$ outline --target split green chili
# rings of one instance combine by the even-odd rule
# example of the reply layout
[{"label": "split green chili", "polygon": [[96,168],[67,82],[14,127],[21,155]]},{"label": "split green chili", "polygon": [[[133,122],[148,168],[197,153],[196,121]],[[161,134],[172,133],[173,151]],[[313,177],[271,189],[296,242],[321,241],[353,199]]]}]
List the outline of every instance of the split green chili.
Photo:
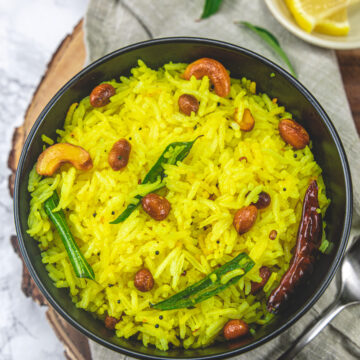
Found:
[{"label": "split green chili", "polygon": [[[141,184],[154,184],[154,187],[149,193],[164,187],[166,186],[164,178],[165,178],[164,168],[163,165],[166,164],[176,165],[180,161],[184,160],[189,153],[192,147],[195,142],[200,136],[192,141],[188,142],[175,142],[168,145],[157,161],[150,170],[145,177]],[[110,222],[112,224],[117,224],[126,220],[131,214],[138,206],[140,204],[141,200],[144,195],[136,195],[129,205],[127,207],[114,221]]]},{"label": "split green chili", "polygon": [[59,202],[58,194],[54,191],[51,197],[45,201],[44,206],[45,211],[57,230],[64,245],[74,270],[77,277],[82,278],[86,278],[94,280],[95,278],[94,272],[91,266],[87,262],[80,250],[73,237],[67,224],[64,212],[61,210],[54,212],[53,211],[57,206]]},{"label": "split green chili", "polygon": [[153,308],[161,310],[170,310],[182,308],[188,308],[213,296],[219,293],[238,281],[242,277],[255,265],[254,261],[245,253],[241,253],[233,259],[212,272],[203,279],[180,292],[163,301],[156,304],[152,305]]}]

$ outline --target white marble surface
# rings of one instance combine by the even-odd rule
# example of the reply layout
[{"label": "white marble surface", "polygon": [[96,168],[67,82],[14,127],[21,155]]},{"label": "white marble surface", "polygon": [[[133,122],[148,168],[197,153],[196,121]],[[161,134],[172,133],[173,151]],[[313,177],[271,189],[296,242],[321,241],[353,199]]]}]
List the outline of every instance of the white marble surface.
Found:
[{"label": "white marble surface", "polygon": [[75,25],[84,14],[89,0],[0,0],[0,215],[2,231],[0,235],[0,360],[64,359],[63,347],[54,334],[45,317],[45,309],[41,308],[21,292],[21,283],[22,265],[20,259],[12,250],[9,239],[11,234],[15,234],[13,221],[12,202],[8,190],[8,178],[7,159],[14,127],[22,123],[24,114],[34,91],[40,80],[53,53],[67,33],[70,33]]}]

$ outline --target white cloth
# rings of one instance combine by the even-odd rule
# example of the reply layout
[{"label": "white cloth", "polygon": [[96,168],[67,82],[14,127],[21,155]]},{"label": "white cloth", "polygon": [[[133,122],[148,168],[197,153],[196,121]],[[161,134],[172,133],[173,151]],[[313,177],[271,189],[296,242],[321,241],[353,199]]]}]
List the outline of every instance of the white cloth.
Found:
[{"label": "white cloth", "polygon": [[[357,160],[360,153],[360,143],[345,94],[335,54],[331,51],[312,46],[295,37],[284,29],[271,15],[263,1],[225,0],[218,13],[206,20],[195,21],[200,17],[204,1],[195,1],[185,0],[179,1],[159,0],[155,1],[141,0],[91,0],[85,19],[86,40],[88,61],[92,61],[112,51],[130,44],[149,39],[171,36],[198,36],[226,41],[255,51],[286,68],[276,54],[254,34],[234,24],[235,21],[246,21],[268,28],[279,40],[297,71],[299,80],[313,93],[333,121],[345,147],[351,169],[354,189],[354,226],[359,226],[360,210],[360,164]],[[295,359],[360,359],[360,321],[353,321],[360,318],[360,306],[354,306],[341,312],[334,321],[298,355]],[[257,349],[237,357],[241,359],[274,359],[283,353],[302,332],[333,300],[337,291],[334,280],[330,287],[312,309],[300,320],[280,336]],[[125,357],[92,342],[91,347],[93,359],[121,359]]]}]

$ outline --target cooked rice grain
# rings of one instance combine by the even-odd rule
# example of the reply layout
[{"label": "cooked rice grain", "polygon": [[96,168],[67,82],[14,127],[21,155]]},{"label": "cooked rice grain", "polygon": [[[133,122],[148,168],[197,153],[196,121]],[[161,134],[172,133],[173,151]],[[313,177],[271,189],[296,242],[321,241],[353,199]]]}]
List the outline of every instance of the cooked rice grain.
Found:
[{"label": "cooked rice grain", "polygon": [[[255,94],[256,84],[244,78],[231,80],[230,96],[222,99],[210,90],[209,78],[185,80],[181,77],[186,65],[169,63],[155,72],[139,60],[138,67],[131,70],[132,77],[109,81],[116,91],[109,104],[101,108],[91,108],[88,97],[71,106],[66,116],[63,130],[57,130],[58,142],[66,142],[83,147],[91,154],[94,166],[90,171],[82,172],[66,164],[54,177],[41,179],[34,170],[30,173],[28,189],[31,193],[28,233],[38,241],[46,268],[56,287],[68,287],[76,306],[92,312],[102,319],[106,314],[122,320],[116,325],[116,336],[128,338],[134,335],[146,345],[151,344],[162,350],[167,350],[169,346],[204,347],[216,339],[221,339],[221,329],[229,319],[243,319],[254,328],[271,320],[272,316],[267,313],[263,294],[250,295],[251,281],[260,281],[259,270],[262,266],[269,266],[273,272],[264,289],[267,296],[277,284],[289,265],[301,215],[302,199],[310,179],[316,177],[319,185],[319,200],[323,216],[328,205],[320,168],[317,164],[309,147],[296,152],[279,137],[278,126],[280,119],[292,117],[283,107],[275,103],[265,94]],[[124,210],[138,186],[138,180],[143,178],[169,143],[177,141],[189,141],[200,135],[205,135],[196,141],[187,159],[177,165],[166,165],[167,189],[158,191],[170,201],[172,209],[168,217],[160,222],[153,220],[139,206],[125,222],[115,225],[108,224]],[[201,303],[194,308],[165,311],[151,309],[148,304],[159,302],[199,280],[218,266],[223,264],[245,250],[256,262],[254,268],[237,283],[218,295]],[[82,252],[95,271],[96,281],[76,278],[59,236],[43,210],[43,202],[52,195],[53,190],[57,190],[60,198],[59,208],[64,210],[70,228]],[[270,207],[260,212],[254,228],[240,237],[232,225],[234,211],[255,201],[262,190],[268,192],[272,200]],[[132,146],[129,163],[123,171],[115,172],[110,168],[107,158],[113,143],[122,137],[128,139]],[[134,286],[134,275],[142,267],[148,268],[154,276],[156,286],[150,291],[142,294]],[[186,116],[178,111],[178,97],[185,93],[193,95],[200,101],[199,113]],[[240,114],[248,107],[255,118],[255,128],[249,133],[242,133],[233,118],[235,106]],[[276,240],[269,239],[270,230],[277,230]],[[52,140],[44,136],[43,140],[50,145]],[[244,155],[248,161],[238,161]]]}]

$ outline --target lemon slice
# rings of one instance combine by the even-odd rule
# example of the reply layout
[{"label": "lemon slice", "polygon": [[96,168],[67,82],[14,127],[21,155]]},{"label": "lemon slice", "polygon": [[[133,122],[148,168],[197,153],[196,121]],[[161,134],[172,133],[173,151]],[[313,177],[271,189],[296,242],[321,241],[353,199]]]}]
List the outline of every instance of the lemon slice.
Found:
[{"label": "lemon slice", "polygon": [[346,35],[349,30],[349,24],[347,18],[347,12],[346,7],[350,5],[354,0],[285,0],[286,4],[293,15],[296,21],[301,28],[309,33],[314,30],[331,35]]},{"label": "lemon slice", "polygon": [[343,36],[347,35],[350,29],[349,23],[347,19],[347,9],[343,9],[333,15],[323,19],[318,22],[315,27],[314,31],[322,33],[329,35],[339,36]]}]

